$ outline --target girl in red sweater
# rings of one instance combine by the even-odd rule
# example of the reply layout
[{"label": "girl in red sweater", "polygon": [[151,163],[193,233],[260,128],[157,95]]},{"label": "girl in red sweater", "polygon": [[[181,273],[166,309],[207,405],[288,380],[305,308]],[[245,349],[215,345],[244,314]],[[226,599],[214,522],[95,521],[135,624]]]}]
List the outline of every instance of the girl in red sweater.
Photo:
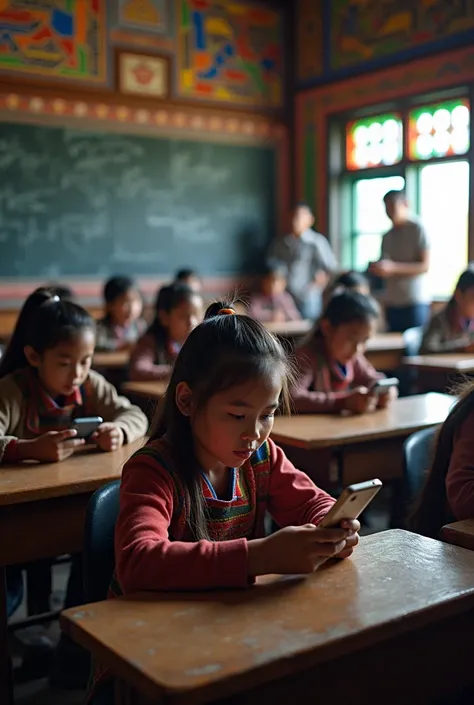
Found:
[{"label": "girl in red sweater", "polygon": [[452,521],[474,518],[474,386],[471,381],[466,387],[459,400],[452,409],[438,434],[436,446],[433,453],[433,462],[429,472],[418,504],[413,515],[411,528],[417,532],[433,538],[438,538],[443,525]]},{"label": "girl in red sweater", "polygon": [[[286,574],[310,573],[329,557],[345,558],[351,554],[358,541],[359,521],[345,520],[339,528],[325,529],[317,527],[335,501],[293,465],[269,438],[277,409],[288,410],[288,379],[293,376],[290,364],[280,343],[257,320],[236,313],[223,303],[209,306],[204,322],[191,332],[178,355],[163,405],[158,411],[149,443],[129,460],[123,468],[119,514],[115,536],[116,573],[111,586],[112,595],[135,593],[141,591],[173,591],[246,587],[258,576],[271,573]],[[267,510],[282,529],[265,537],[264,521]],[[107,672],[98,670],[96,674],[96,693],[110,687]]]}]

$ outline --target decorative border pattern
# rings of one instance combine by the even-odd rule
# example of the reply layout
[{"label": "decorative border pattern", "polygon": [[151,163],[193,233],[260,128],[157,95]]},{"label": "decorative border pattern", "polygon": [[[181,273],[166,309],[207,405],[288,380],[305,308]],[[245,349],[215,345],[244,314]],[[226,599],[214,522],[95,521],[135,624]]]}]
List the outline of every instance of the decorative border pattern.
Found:
[{"label": "decorative border pattern", "polygon": [[[416,95],[459,85],[472,84],[474,73],[474,46],[439,55],[414,61],[410,63],[302,92],[296,95],[296,170],[297,198],[304,194],[315,205],[316,227],[323,232],[327,232],[328,179],[327,170],[327,146],[329,117],[338,113],[397,99],[403,96]],[[310,130],[314,135],[310,141],[305,138]],[[311,163],[315,165],[313,170],[307,168]],[[313,197],[309,198],[309,190]]]},{"label": "decorative border pattern", "polygon": [[182,108],[169,106],[153,109],[112,104],[104,102],[89,102],[79,99],[38,95],[27,95],[9,92],[0,94],[0,110],[7,111],[13,115],[19,113],[37,116],[55,116],[97,121],[101,123],[118,123],[161,128],[174,131],[191,132],[240,137],[260,143],[265,142],[277,142],[286,139],[286,128],[281,124],[275,124],[263,117],[251,116],[220,116],[196,109],[189,111]]}]

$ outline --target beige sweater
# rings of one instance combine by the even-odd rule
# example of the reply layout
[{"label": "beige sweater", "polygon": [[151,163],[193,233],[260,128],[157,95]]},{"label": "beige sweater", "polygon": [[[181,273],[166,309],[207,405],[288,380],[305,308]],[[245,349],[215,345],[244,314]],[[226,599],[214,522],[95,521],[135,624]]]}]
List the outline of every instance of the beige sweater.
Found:
[{"label": "beige sweater", "polygon": [[[100,374],[91,370],[89,374],[88,383],[89,394],[88,401],[88,410],[95,415],[101,416],[105,422],[114,422],[123,430],[126,442],[133,442],[146,434],[148,427],[148,421],[143,412],[126,398],[118,394],[116,389]],[[15,439],[27,440],[38,436],[28,430],[26,422],[27,408],[21,391],[13,375],[11,374],[0,379],[0,464],[8,443]]]}]

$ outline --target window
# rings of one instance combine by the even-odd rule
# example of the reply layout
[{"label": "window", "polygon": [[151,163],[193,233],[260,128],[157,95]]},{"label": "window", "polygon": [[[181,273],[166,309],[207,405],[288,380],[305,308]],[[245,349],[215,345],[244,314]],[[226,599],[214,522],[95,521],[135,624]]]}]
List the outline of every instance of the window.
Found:
[{"label": "window", "polygon": [[468,99],[463,97],[393,112],[386,111],[371,117],[348,121],[344,127],[344,167],[335,182],[343,208],[338,225],[343,265],[362,271],[366,269],[369,262],[380,258],[381,236],[390,229],[391,223],[385,213],[383,198],[388,191],[406,188],[408,199],[414,214],[420,218],[427,231],[431,246],[430,279],[433,298],[446,298],[451,295],[457,278],[468,262],[469,163],[465,155],[470,147],[470,105]]},{"label": "window", "polygon": [[424,160],[436,157],[442,157],[465,154],[469,148],[469,129],[470,117],[469,104],[467,100],[458,100],[438,104],[427,107],[419,108],[410,112],[409,117],[409,157],[413,160]]},{"label": "window", "polygon": [[349,124],[346,131],[346,164],[348,169],[353,170],[361,169],[384,165],[392,165],[400,161],[402,154],[402,122],[398,114],[387,114],[372,118],[355,121]]}]

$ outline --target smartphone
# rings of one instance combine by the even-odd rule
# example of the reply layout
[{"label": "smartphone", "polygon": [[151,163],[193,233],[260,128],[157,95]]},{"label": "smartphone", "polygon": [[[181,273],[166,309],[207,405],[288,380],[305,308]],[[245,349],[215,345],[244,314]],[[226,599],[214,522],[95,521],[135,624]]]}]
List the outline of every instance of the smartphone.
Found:
[{"label": "smartphone", "polygon": [[319,526],[323,528],[332,528],[338,526],[343,519],[357,519],[364,510],[378,493],[382,486],[382,482],[378,479],[372,480],[351,485],[345,488],[337,501],[320,523]]},{"label": "smartphone", "polygon": [[392,377],[390,378],[383,378],[375,382],[370,391],[374,393],[378,396],[382,395],[388,392],[389,389],[393,387],[398,387],[399,383],[398,378]]},{"label": "smartphone", "polygon": [[72,423],[71,428],[77,430],[77,437],[82,439],[86,439],[90,437],[97,429],[103,422],[103,418],[99,416],[95,416],[93,417],[87,417],[77,418],[73,419]]}]

